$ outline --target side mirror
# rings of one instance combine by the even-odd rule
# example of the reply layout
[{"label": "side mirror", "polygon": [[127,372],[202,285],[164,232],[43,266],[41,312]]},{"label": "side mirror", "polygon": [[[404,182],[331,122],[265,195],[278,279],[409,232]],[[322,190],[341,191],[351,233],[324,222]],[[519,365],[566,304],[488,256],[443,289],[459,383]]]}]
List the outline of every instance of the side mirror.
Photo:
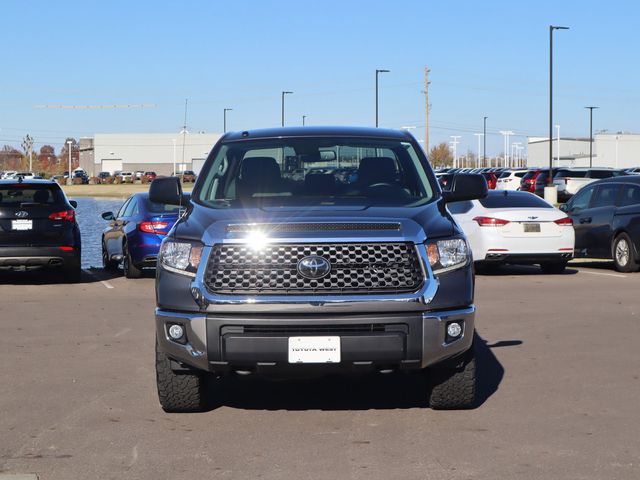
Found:
[{"label": "side mirror", "polygon": [[471,200],[485,198],[488,194],[488,187],[484,176],[477,174],[455,174],[450,181],[450,185],[449,189],[442,192],[443,199],[446,203],[453,202]]},{"label": "side mirror", "polygon": [[165,178],[157,178],[150,184],[149,193],[149,200],[154,203],[156,203],[181,206],[184,202],[182,188],[180,180],[178,177],[169,177]]},{"label": "side mirror", "polygon": [[569,208],[566,203],[565,204],[561,204],[558,208],[565,213],[569,211]]},{"label": "side mirror", "polygon": [[115,219],[113,212],[109,211],[107,212],[105,212],[101,215],[104,220],[111,221]]},{"label": "side mirror", "polygon": [[77,203],[78,202],[74,200],[70,200],[69,203],[74,209],[76,209],[78,205]]}]

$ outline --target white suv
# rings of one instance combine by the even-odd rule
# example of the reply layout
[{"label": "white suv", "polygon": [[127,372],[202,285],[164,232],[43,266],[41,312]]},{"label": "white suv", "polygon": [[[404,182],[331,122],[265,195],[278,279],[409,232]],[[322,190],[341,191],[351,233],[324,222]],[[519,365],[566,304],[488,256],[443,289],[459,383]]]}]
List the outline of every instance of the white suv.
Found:
[{"label": "white suv", "polygon": [[528,169],[514,169],[512,170],[507,170],[502,172],[497,181],[495,190],[518,190],[522,177],[527,173]]}]

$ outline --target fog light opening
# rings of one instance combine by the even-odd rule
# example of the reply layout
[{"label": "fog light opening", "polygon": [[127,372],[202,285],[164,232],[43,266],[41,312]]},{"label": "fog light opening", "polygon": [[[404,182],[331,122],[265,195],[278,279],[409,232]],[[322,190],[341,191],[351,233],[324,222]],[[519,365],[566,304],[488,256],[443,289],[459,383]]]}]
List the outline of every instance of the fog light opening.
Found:
[{"label": "fog light opening", "polygon": [[464,321],[460,320],[455,320],[457,321],[452,321],[447,323],[446,328],[446,340],[445,338],[446,343],[450,343],[459,339],[463,336],[464,332]]},{"label": "fog light opening", "polygon": [[183,326],[179,324],[169,324],[167,330],[169,338],[174,341],[181,343],[185,343],[185,330]]}]

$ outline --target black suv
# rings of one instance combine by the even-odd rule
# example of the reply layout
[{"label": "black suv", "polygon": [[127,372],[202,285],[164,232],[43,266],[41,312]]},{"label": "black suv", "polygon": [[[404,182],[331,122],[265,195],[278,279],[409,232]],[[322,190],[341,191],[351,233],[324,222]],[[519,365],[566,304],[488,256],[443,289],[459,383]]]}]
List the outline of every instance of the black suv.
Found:
[{"label": "black suv", "polygon": [[59,185],[47,180],[0,180],[0,270],[29,270],[52,267],[61,269],[66,279],[73,281],[80,277],[81,267],[81,238],[75,215],[76,202],[68,200]]},{"label": "black suv", "polygon": [[[428,372],[431,383],[428,403],[434,408],[467,408],[473,405],[476,385],[474,353],[474,279],[471,254],[464,234],[446,208],[447,202],[487,196],[487,184],[482,176],[460,174],[453,177],[447,191],[443,193],[419,144],[406,132],[379,129],[306,127],[228,133],[214,146],[188,200],[182,193],[179,178],[156,179],[150,186],[150,201],[183,206],[186,210],[162,244],[157,266],[156,361],[158,393],[162,407],[168,411],[188,411],[204,408],[208,383],[218,375],[237,373],[294,376],[324,373],[356,373],[398,370]],[[339,175],[341,168],[353,168],[354,175]]]}]

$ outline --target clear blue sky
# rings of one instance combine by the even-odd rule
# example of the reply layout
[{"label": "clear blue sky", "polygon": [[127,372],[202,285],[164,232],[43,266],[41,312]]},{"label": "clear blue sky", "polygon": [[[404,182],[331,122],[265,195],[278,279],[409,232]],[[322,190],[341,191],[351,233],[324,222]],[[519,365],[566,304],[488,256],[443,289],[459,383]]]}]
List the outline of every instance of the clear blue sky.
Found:
[{"label": "clear blue sky", "polygon": [[[628,1],[398,1],[356,0],[288,1],[126,0],[92,1],[1,1],[3,73],[0,77],[0,143],[18,146],[23,135],[30,132],[38,146],[46,142],[59,146],[67,135],[76,137],[101,132],[173,132],[182,128],[184,99],[189,97],[188,130],[222,132],[222,109],[230,106],[229,130],[280,125],[280,91],[291,90],[295,93],[287,97],[287,124],[300,124],[303,113],[310,124],[374,124],[374,72],[377,67],[392,70],[380,77],[380,125],[385,127],[418,126],[413,132],[417,139],[424,138],[423,66],[431,67],[431,144],[449,140],[449,135],[462,135],[458,153],[478,148],[474,133],[482,130],[482,116],[488,116],[488,154],[497,154],[503,148],[499,130],[509,129],[521,135],[544,135],[548,127],[548,24],[565,25],[572,29],[555,33],[555,123],[561,124],[561,136],[588,136],[588,111],[582,107],[595,104],[594,130],[640,132],[640,39],[639,35],[640,2]],[[38,104],[94,105],[156,103],[156,108],[144,110],[46,110],[34,108]]]}]

